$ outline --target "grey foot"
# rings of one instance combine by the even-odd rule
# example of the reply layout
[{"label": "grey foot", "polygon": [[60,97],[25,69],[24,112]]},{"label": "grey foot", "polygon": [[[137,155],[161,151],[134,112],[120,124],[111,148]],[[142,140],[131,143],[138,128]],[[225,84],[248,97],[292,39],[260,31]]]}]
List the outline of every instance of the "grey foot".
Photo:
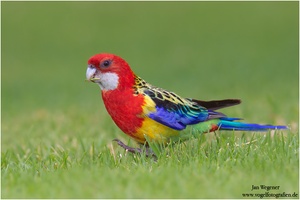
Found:
[{"label": "grey foot", "polygon": [[118,139],[113,139],[114,142],[115,140],[118,144],[120,146],[126,150],[127,151],[135,154],[139,154],[146,153],[144,154],[148,157],[153,157],[156,161],[157,159],[157,157],[152,150],[148,147],[144,148],[146,149],[136,148],[130,147],[126,145],[121,141]]}]

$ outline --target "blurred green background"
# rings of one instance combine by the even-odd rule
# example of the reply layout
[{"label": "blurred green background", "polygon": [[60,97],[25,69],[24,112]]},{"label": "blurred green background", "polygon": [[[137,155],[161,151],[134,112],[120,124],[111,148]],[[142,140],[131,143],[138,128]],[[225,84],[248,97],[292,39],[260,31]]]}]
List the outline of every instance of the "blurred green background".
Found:
[{"label": "blurred green background", "polygon": [[230,98],[241,98],[244,104],[224,110],[226,114],[243,118],[251,122],[282,124],[289,124],[295,133],[298,129],[298,111],[299,81],[298,45],[299,23],[298,2],[1,2],[1,43],[2,47],[1,74],[2,137],[1,142],[2,151],[40,144],[50,145],[70,140],[74,137],[81,137],[85,141],[94,141],[103,145],[107,144],[115,137],[125,137],[113,124],[105,110],[97,85],[85,82],[85,73],[88,58],[96,53],[109,52],[123,57],[137,74],[152,84],[175,92],[180,95],[204,100]]},{"label": "blurred green background", "polygon": [[[260,116],[259,102],[267,98],[279,105],[282,112],[291,113],[290,106],[298,106],[298,2],[293,2],[2,2],[2,111],[3,120],[17,114],[31,112],[35,109],[48,108],[59,110],[72,106],[77,107],[93,106],[96,110],[100,110],[101,103],[97,86],[84,82],[87,58],[97,53],[110,52],[119,55],[128,61],[136,73],[153,84],[176,92],[180,95],[202,99],[241,98],[244,102],[243,107],[252,107],[256,117]],[[247,99],[254,99],[254,105]],[[271,112],[267,108],[264,112]],[[282,117],[289,117],[288,113]]]}]

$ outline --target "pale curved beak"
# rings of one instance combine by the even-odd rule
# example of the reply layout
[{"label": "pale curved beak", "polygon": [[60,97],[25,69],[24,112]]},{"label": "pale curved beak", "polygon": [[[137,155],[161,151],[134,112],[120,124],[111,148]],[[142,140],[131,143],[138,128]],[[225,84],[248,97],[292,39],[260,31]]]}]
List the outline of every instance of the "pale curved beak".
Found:
[{"label": "pale curved beak", "polygon": [[95,79],[96,68],[89,65],[86,72],[86,77],[87,81],[92,81],[92,83]]}]

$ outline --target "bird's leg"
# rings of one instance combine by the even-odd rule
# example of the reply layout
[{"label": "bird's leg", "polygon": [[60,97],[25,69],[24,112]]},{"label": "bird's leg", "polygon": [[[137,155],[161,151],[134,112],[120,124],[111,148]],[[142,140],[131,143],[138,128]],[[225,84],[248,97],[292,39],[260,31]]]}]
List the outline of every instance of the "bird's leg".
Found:
[{"label": "bird's leg", "polygon": [[148,157],[153,157],[156,161],[157,157],[152,150],[148,147],[147,146],[145,150],[144,150],[140,148],[136,148],[130,147],[126,145],[121,141],[119,139],[115,139],[112,141],[116,141],[118,144],[120,146],[126,150],[127,151],[135,154],[139,154],[146,153],[144,154]]},{"label": "bird's leg", "polygon": [[142,153],[142,150],[140,148],[136,148],[130,147],[126,145],[121,141],[119,139],[115,139],[112,141],[116,141],[118,144],[120,146],[126,150],[127,151],[133,153]]}]

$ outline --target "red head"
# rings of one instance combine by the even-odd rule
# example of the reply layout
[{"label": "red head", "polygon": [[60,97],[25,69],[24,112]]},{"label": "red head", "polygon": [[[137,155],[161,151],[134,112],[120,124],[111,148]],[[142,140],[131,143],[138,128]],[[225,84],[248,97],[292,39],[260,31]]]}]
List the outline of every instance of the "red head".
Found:
[{"label": "red head", "polygon": [[87,70],[86,75],[87,80],[97,83],[100,86],[101,90],[105,91],[125,88],[130,87],[134,84],[134,74],[130,68],[127,62],[120,57],[113,54],[104,53],[100,54],[97,54],[91,57],[88,61],[88,66]]}]

